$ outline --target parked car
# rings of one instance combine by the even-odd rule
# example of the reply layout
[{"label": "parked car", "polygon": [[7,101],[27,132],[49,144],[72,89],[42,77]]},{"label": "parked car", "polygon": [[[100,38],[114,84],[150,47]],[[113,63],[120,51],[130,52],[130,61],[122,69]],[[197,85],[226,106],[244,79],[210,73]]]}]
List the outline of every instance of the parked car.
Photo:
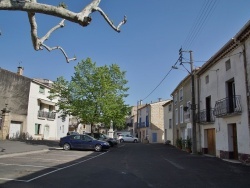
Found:
[{"label": "parked car", "polygon": [[66,134],[69,135],[78,135],[79,133],[74,131],[70,131]]},{"label": "parked car", "polygon": [[122,143],[123,142],[134,142],[134,143],[138,142],[138,138],[137,137],[133,137],[132,135],[127,134],[125,135],[121,134],[118,136],[118,140]]},{"label": "parked car", "polygon": [[77,149],[92,149],[96,151],[100,151],[109,149],[110,147],[109,143],[104,141],[98,140],[88,135],[83,134],[80,134],[76,135],[70,135],[60,138],[59,146],[62,147],[63,147],[64,150]]},{"label": "parked car", "polygon": [[116,139],[114,138],[112,138],[104,134],[100,133],[91,133],[93,134],[89,133],[85,133],[87,134],[91,136],[92,136],[98,140],[100,140],[105,141],[109,143],[111,147],[116,146],[118,143]]}]

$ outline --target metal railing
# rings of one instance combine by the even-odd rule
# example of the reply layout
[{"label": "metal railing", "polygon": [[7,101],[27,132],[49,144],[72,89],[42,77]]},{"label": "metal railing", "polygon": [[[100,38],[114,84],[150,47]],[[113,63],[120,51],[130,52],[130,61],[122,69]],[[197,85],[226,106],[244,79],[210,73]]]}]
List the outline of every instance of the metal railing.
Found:
[{"label": "metal railing", "polygon": [[202,110],[198,113],[198,122],[203,123],[211,123],[215,122],[214,109],[210,108],[212,109],[208,109]]},{"label": "metal railing", "polygon": [[234,95],[236,96],[229,97],[216,101],[214,111],[214,115],[217,117],[228,116],[236,114],[241,114],[242,110],[241,103],[240,105],[241,99],[242,98],[238,95]]},{"label": "metal railing", "polygon": [[38,117],[42,118],[55,119],[56,115],[56,113],[54,112],[49,112],[41,110],[39,110],[38,113]]}]

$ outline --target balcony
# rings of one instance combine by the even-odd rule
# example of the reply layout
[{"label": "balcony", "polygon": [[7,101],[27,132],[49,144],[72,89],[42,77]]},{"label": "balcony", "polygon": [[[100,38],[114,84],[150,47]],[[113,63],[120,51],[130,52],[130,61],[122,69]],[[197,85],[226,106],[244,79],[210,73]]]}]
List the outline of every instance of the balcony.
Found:
[{"label": "balcony", "polygon": [[201,110],[198,114],[198,122],[202,124],[212,123],[215,122],[214,109],[204,109],[206,110]]},{"label": "balcony", "polygon": [[38,113],[38,117],[41,118],[55,119],[56,115],[56,113],[54,112],[49,112],[41,110],[39,110]]},{"label": "balcony", "polygon": [[241,97],[239,95],[235,95],[235,96],[225,98],[218,101],[216,101],[214,111],[214,115],[217,117],[221,117],[237,115],[242,113],[242,108],[240,103],[241,101]]}]

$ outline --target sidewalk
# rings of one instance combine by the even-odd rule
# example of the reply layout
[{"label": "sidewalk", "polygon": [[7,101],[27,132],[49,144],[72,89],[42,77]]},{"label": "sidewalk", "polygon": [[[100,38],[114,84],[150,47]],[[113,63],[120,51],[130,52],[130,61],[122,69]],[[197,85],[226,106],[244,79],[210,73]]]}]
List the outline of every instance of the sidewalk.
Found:
[{"label": "sidewalk", "polygon": [[21,141],[3,140],[5,141],[0,140],[0,158],[26,154],[28,153],[32,153],[43,152],[53,149],[59,148],[59,141],[51,140],[25,140]]}]

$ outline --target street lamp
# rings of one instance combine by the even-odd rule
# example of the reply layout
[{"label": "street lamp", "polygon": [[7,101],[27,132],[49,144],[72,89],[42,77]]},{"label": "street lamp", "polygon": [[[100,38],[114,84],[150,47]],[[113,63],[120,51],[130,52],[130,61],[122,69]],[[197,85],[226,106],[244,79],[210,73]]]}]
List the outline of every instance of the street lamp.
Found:
[{"label": "street lamp", "polygon": [[[192,153],[195,154],[197,153],[197,149],[196,128],[196,112],[195,95],[195,82],[194,75],[193,64],[193,60],[192,51],[182,51],[182,49],[179,50],[179,51],[181,62],[180,64],[182,65],[184,63],[189,63],[190,65],[190,71],[189,71],[186,69],[191,76],[192,94],[191,108],[192,112]],[[182,62],[182,52],[189,52],[190,54],[190,62]],[[177,67],[176,66],[172,66],[173,69],[177,69]]]}]

